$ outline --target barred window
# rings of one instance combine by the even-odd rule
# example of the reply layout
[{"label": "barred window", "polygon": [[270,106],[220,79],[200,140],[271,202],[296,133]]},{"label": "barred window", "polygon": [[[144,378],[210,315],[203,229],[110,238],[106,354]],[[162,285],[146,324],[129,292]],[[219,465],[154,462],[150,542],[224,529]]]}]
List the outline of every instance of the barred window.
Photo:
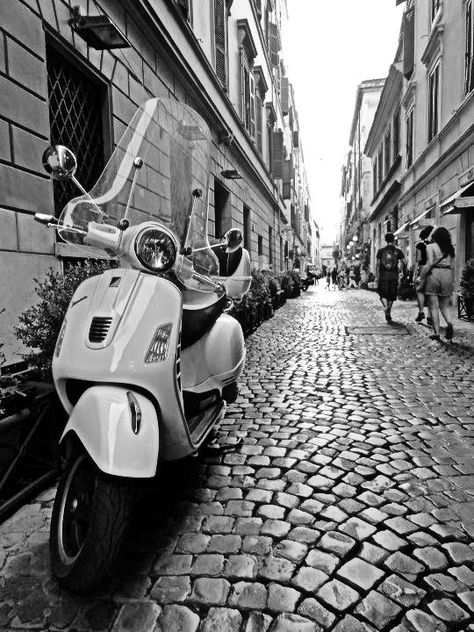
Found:
[{"label": "barred window", "polygon": [[[94,80],[76,61],[73,63],[55,47],[47,46],[47,65],[51,143],[64,145],[71,149],[77,157],[78,163],[77,177],[86,190],[90,190],[97,180],[104,167],[105,162],[103,108],[105,102],[106,88],[99,80]],[[77,188],[70,182],[61,182],[54,180],[54,196],[55,212],[58,216],[68,201],[79,194]]]},{"label": "barred window", "polygon": [[440,88],[440,63],[438,62],[429,75],[429,97],[428,120],[428,142],[430,142],[437,134],[439,130],[439,110]]},{"label": "barred window", "polygon": [[474,47],[473,36],[473,25],[472,4],[472,0],[468,0],[466,3],[465,32],[465,62],[464,75],[465,79],[464,84],[464,92],[466,94],[472,91],[474,87],[474,75],[473,52]]}]

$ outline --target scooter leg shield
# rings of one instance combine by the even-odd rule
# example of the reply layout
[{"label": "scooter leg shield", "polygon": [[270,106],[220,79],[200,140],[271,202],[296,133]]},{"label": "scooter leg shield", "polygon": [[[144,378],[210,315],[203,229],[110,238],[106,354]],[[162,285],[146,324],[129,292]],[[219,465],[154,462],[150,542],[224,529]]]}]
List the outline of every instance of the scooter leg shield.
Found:
[{"label": "scooter leg shield", "polygon": [[139,478],[149,478],[155,475],[158,461],[159,443],[159,429],[156,411],[151,401],[141,394],[122,387],[97,385],[92,387],[83,393],[74,408],[61,438],[61,442],[71,431],[75,434],[99,469],[108,474],[122,477]]}]

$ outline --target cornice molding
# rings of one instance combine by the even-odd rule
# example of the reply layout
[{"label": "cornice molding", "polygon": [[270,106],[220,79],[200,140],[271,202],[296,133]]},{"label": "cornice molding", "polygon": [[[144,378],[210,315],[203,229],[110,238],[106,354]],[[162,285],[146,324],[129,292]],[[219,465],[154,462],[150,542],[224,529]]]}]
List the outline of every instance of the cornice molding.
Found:
[{"label": "cornice molding", "polygon": [[415,104],[416,90],[416,81],[412,80],[408,84],[405,94],[402,99],[402,105],[407,111],[411,106]]},{"label": "cornice molding", "polygon": [[432,28],[429,40],[421,58],[422,63],[426,66],[430,66],[433,60],[437,57],[441,56],[443,52],[443,40],[444,26],[439,23]]}]

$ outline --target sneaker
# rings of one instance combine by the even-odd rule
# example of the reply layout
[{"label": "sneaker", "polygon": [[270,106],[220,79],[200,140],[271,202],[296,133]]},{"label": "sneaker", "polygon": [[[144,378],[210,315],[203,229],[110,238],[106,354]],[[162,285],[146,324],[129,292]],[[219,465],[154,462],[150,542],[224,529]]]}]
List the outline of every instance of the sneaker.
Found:
[{"label": "sneaker", "polygon": [[441,341],[440,335],[434,334],[432,335],[429,336],[429,337],[431,340],[438,341],[438,342]]},{"label": "sneaker", "polygon": [[419,312],[419,313],[415,319],[416,322],[420,322],[425,318],[425,314],[423,312]]},{"label": "sneaker", "polygon": [[427,318],[427,324],[428,326],[432,326],[433,324],[432,319],[429,315]]},{"label": "sneaker", "polygon": [[445,336],[447,340],[451,340],[453,337],[453,333],[454,333],[453,329],[453,325],[450,323],[449,323],[446,328]]}]

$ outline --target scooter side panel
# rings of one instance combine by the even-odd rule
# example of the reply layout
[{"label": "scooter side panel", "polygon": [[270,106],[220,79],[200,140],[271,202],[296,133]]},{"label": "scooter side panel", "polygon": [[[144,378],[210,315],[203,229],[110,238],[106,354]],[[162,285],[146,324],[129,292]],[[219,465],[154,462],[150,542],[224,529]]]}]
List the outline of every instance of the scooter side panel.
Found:
[{"label": "scooter side panel", "polygon": [[[184,418],[181,395],[177,383],[177,353],[182,315],[182,295],[175,285],[163,278],[126,269],[113,269],[99,276],[93,292],[85,292],[86,298],[75,304],[73,300],[66,315],[67,324],[59,356],[53,359],[53,374],[58,392],[70,410],[66,389],[67,381],[72,379],[92,383],[125,384],[149,393],[157,404],[160,429],[160,459],[166,459],[171,452],[174,458],[185,456],[194,450]],[[165,357],[155,362],[147,362],[146,358],[157,329],[166,325],[171,325]],[[113,337],[109,333],[102,344],[98,344],[94,349],[90,343],[90,328],[93,317],[112,316]]]},{"label": "scooter side panel", "polygon": [[70,431],[75,433],[92,459],[103,472],[117,476],[135,478],[152,478],[156,472],[159,449],[159,427],[155,409],[152,403],[141,394],[131,391],[139,406],[141,418],[138,431],[135,433],[132,427],[132,415],[127,395],[127,389],[119,387],[101,385],[92,387],[82,395],[74,408],[61,438],[61,442]]},{"label": "scooter side panel", "polygon": [[236,381],[242,372],[245,361],[245,342],[241,327],[237,320],[228,314],[221,314],[209,332],[193,345],[182,352],[182,375],[183,389],[195,392],[202,392],[216,388],[221,391],[223,386]]}]

